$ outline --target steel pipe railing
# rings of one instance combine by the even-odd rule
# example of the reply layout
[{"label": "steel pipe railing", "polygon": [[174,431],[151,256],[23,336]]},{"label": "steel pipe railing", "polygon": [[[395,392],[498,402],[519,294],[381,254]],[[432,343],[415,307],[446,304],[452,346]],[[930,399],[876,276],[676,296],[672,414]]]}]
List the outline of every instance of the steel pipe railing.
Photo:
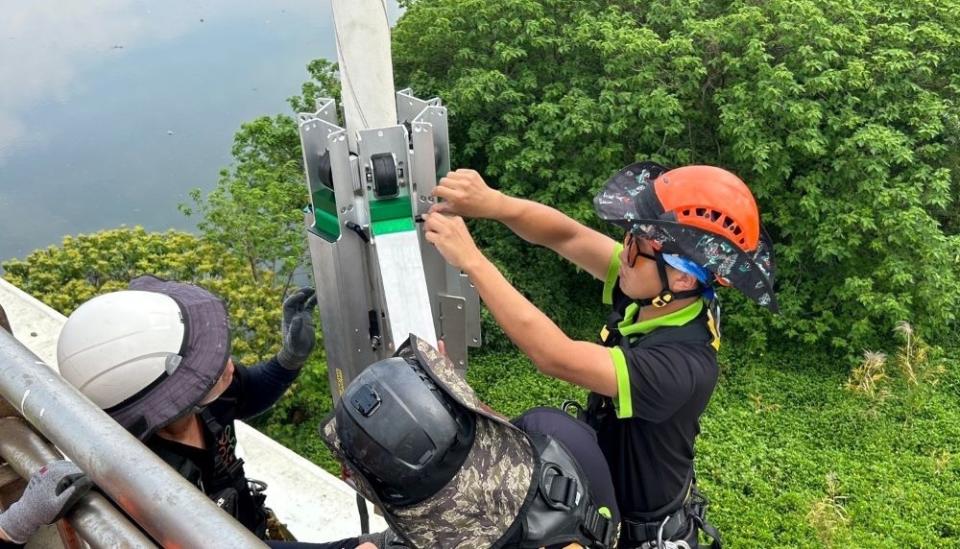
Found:
[{"label": "steel pipe railing", "polygon": [[246,547],[265,547],[264,543],[224,512],[105,413],[94,405],[11,335],[0,329],[0,395],[11,404],[39,431],[78,466],[160,545],[173,548]]},{"label": "steel pipe railing", "polygon": [[[137,549],[156,549],[157,545],[135,526],[102,495],[96,492],[89,492],[73,509],[67,516],[67,520],[83,540],[94,549],[112,549],[118,547]],[[46,464],[62,458],[59,453],[51,447],[27,425],[25,421],[17,417],[0,418],[0,455],[21,477],[26,478]]]}]

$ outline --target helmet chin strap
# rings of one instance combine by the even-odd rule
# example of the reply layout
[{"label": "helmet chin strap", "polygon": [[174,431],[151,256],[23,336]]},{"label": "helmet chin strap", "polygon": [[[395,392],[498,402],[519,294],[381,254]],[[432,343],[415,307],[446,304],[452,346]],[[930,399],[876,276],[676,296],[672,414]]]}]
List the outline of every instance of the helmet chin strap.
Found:
[{"label": "helmet chin strap", "polygon": [[655,308],[660,308],[664,307],[678,299],[699,296],[704,292],[699,288],[677,292],[673,292],[669,287],[669,282],[666,269],[667,265],[660,251],[654,251],[659,276],[662,288],[659,294],[651,298],[640,299],[635,301],[640,307],[651,306]]}]

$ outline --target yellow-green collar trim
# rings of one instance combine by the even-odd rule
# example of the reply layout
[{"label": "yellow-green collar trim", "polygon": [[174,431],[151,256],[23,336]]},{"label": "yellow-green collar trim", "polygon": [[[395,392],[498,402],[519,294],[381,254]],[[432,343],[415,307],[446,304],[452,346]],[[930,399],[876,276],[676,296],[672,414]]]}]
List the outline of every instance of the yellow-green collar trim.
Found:
[{"label": "yellow-green collar trim", "polygon": [[611,305],[613,300],[613,292],[618,282],[620,264],[620,255],[623,249],[623,245],[617,242],[608,267],[602,295],[602,304]]},{"label": "yellow-green collar trim", "polygon": [[659,327],[670,326],[682,326],[693,320],[702,312],[704,304],[702,299],[697,299],[695,302],[681,309],[666,315],[638,322],[633,322],[640,308],[636,303],[629,304],[624,313],[624,319],[617,326],[622,336],[628,336],[648,333]]}]

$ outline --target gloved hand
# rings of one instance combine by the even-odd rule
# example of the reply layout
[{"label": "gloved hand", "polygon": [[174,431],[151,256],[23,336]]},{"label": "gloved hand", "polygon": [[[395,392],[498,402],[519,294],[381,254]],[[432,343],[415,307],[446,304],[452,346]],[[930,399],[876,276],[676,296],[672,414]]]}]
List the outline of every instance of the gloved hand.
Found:
[{"label": "gloved hand", "polygon": [[305,287],[298,290],[285,299],[283,306],[282,337],[282,347],[277,356],[278,362],[284,367],[291,370],[298,370],[303,366],[315,346],[316,336],[312,314],[317,304],[317,300],[314,289]]},{"label": "gloved hand", "polygon": [[92,485],[88,477],[75,465],[67,461],[55,461],[43,467],[32,475],[22,497],[7,510],[0,515],[0,531],[13,543],[24,543],[43,525],[52,523],[59,519],[80,499],[85,495]]},{"label": "gloved hand", "polygon": [[356,549],[362,549],[364,544],[372,544],[379,549],[408,549],[405,543],[389,528],[383,531],[359,536],[360,545]]}]

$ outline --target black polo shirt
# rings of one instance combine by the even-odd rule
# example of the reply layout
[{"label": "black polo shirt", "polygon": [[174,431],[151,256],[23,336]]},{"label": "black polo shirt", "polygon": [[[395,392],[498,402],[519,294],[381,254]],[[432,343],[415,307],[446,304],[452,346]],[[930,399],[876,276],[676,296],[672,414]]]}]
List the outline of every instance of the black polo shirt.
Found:
[{"label": "black polo shirt", "polygon": [[[720,341],[704,301],[698,301],[681,310],[655,319],[637,322],[638,306],[620,290],[617,274],[619,267],[619,247],[611,262],[604,291],[604,301],[612,305],[620,320],[617,325],[624,338],[610,349],[617,375],[618,395],[612,400],[615,413],[602,423],[598,431],[598,440],[610,467],[621,513],[626,516],[658,510],[676,500],[692,476],[694,459],[694,442],[700,431],[699,418],[706,407],[717,381],[718,370],[715,350]],[[669,332],[662,332],[653,344],[645,344],[643,339],[655,331],[686,325],[692,322],[702,322],[713,341],[670,341]]]}]

